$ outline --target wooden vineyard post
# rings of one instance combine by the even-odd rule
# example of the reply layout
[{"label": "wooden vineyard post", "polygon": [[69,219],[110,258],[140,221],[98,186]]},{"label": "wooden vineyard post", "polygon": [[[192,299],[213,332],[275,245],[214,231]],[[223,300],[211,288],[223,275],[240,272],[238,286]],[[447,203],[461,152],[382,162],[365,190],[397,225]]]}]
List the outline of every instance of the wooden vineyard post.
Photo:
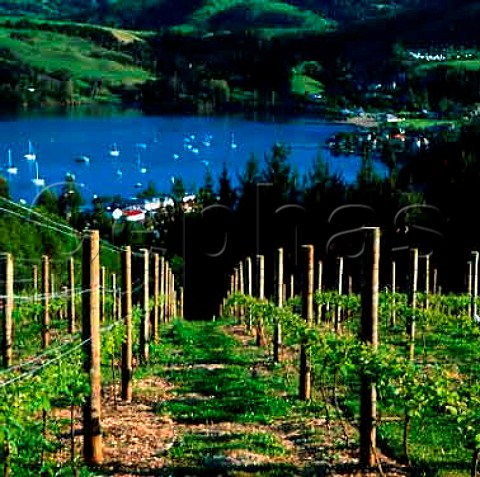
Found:
[{"label": "wooden vineyard post", "polygon": [[169,269],[168,262],[165,262],[165,293],[164,308],[165,322],[170,322],[170,317],[171,319],[170,312],[170,273]]},{"label": "wooden vineyard post", "polygon": [[317,324],[321,323],[322,319],[322,313],[323,307],[320,300],[320,296],[323,290],[323,261],[319,260],[321,261],[318,261],[317,278],[317,291],[319,295],[319,301],[317,305],[316,322]]},{"label": "wooden vineyard post", "polygon": [[178,305],[179,301],[179,292],[174,287],[172,294],[173,297],[172,300],[173,316],[177,318],[178,317],[179,307]]},{"label": "wooden vineyard post", "polygon": [[[313,299],[314,277],[314,249],[313,245],[303,245],[304,258],[302,265],[302,314],[308,327],[312,326],[313,320]],[[300,362],[299,385],[299,398],[306,401],[311,399],[311,370],[310,347],[310,343],[302,342],[300,350]]]},{"label": "wooden vineyard post", "polygon": [[411,316],[407,316],[407,334],[409,342],[409,359],[413,361],[415,352],[415,316],[417,305],[418,270],[418,249],[415,248],[410,250],[410,265],[409,263],[410,270],[409,285],[408,304],[411,310]]},{"label": "wooden vineyard post", "polygon": [[433,294],[437,294],[438,290],[437,286],[438,284],[438,272],[437,268],[434,268],[433,271],[433,285],[432,283]]},{"label": "wooden vineyard post", "polygon": [[428,310],[429,308],[429,303],[430,283],[430,257],[429,255],[425,255],[425,309]]},{"label": "wooden vineyard post", "polygon": [[149,324],[150,320],[149,297],[149,251],[146,249],[142,249],[143,257],[143,286],[141,296],[141,302],[142,314],[140,326],[139,340],[140,348],[140,359],[146,364],[149,360]]},{"label": "wooden vineyard post", "polygon": [[476,301],[478,294],[478,284],[479,262],[479,252],[477,251],[472,252],[473,260],[473,270],[472,293],[472,315],[474,318],[477,314],[477,305]]},{"label": "wooden vineyard post", "polygon": [[176,318],[176,313],[177,309],[176,304],[176,296],[175,279],[175,275],[170,265],[169,266],[169,288],[168,292],[169,296],[169,311],[170,319],[172,320]]},{"label": "wooden vineyard post", "polygon": [[[246,293],[249,297],[253,297],[253,284],[252,282],[253,278],[252,261],[251,257],[247,257],[245,262],[246,274]],[[252,312],[249,306],[247,310],[248,315],[247,318],[247,330],[250,331],[252,327]]]},{"label": "wooden vineyard post", "polygon": [[83,244],[82,275],[82,289],[86,290],[82,296],[82,336],[84,343],[84,371],[89,377],[90,391],[83,406],[84,458],[87,464],[97,465],[101,463],[103,459],[101,422],[101,364],[100,313],[100,263],[99,254],[100,250],[98,229],[86,232]]},{"label": "wooden vineyard post", "polygon": [[[235,267],[234,270],[233,277],[234,281],[233,286],[233,294],[235,295],[239,293],[239,271],[238,267]],[[240,310],[239,305],[236,300],[234,306],[234,316],[238,321],[240,317]]]},{"label": "wooden vineyard post", "polygon": [[392,296],[391,301],[391,307],[390,324],[393,328],[394,327],[396,323],[396,268],[396,262],[392,261],[391,265],[392,265],[391,273],[392,275],[392,279],[391,292]]},{"label": "wooden vineyard post", "polygon": [[160,274],[160,292],[159,290],[160,295],[159,300],[160,298],[159,305],[159,319],[161,323],[165,323],[165,307],[164,307],[166,291],[165,282],[165,257],[161,255],[160,260],[159,272]]},{"label": "wooden vineyard post", "polygon": [[229,277],[229,286],[227,294],[227,297],[230,298],[233,296],[234,292],[234,275],[232,272]]},{"label": "wooden vineyard post", "polygon": [[13,258],[10,253],[3,253],[1,259],[1,273],[0,278],[2,281],[2,295],[4,295],[2,329],[3,338],[2,347],[3,368],[7,368],[11,366],[13,361],[13,320],[14,298],[14,269]]},{"label": "wooden vineyard post", "polygon": [[160,287],[159,278],[160,280],[160,257],[158,253],[155,253],[154,256],[154,294],[153,299],[154,303],[152,325],[152,337],[154,344],[158,344],[159,332],[158,328],[159,324]]},{"label": "wooden vineyard post", "polygon": [[353,294],[353,279],[352,275],[348,275],[347,279],[348,289],[348,296],[346,310],[344,313],[346,313],[346,318],[350,320],[351,315],[351,311],[349,307],[350,301],[350,299]]},{"label": "wooden vineyard post", "polygon": [[51,283],[51,290],[50,292],[52,297],[55,298],[56,293],[56,289],[55,274],[53,270],[51,272],[50,285]]},{"label": "wooden vineyard post", "polygon": [[178,294],[178,317],[182,319],[184,318],[184,289],[183,287],[179,287]]},{"label": "wooden vineyard post", "polygon": [[123,317],[122,312],[122,306],[123,296],[121,287],[117,287],[117,296],[118,294],[117,303],[117,320],[122,320]]},{"label": "wooden vineyard post", "polygon": [[76,330],[76,320],[75,297],[75,269],[74,258],[70,256],[69,263],[69,271],[68,276],[69,292],[68,313],[69,333],[74,333]]},{"label": "wooden vineyard post", "polygon": [[289,296],[291,299],[295,297],[295,279],[294,274],[291,274],[290,277],[290,296]]},{"label": "wooden vineyard post", "polygon": [[[364,269],[362,275],[363,280],[362,293],[361,341],[370,347],[374,353],[378,347],[378,317],[379,283],[380,243],[380,228],[368,228],[366,231],[370,239],[363,258]],[[360,464],[365,468],[375,465],[376,447],[377,394],[375,385],[370,376],[362,373],[361,378],[360,413]]]},{"label": "wooden vineyard post", "polygon": [[[257,272],[256,274],[258,282],[258,287],[257,291],[259,300],[262,302],[265,300],[265,288],[264,265],[264,255],[257,255]],[[263,316],[259,316],[257,326],[257,346],[264,346],[266,343],[264,323]]]},{"label": "wooden vineyard post", "polygon": [[[238,265],[239,275],[239,292],[242,297],[245,295],[244,276],[243,263],[241,260]],[[239,313],[240,323],[244,323],[245,313],[245,307],[242,303],[242,305],[240,305]]]},{"label": "wooden vineyard post", "polygon": [[258,297],[260,301],[264,301],[265,297],[265,291],[264,268],[264,256],[262,255],[257,255],[257,268],[258,290]]},{"label": "wooden vineyard post", "polygon": [[160,287],[161,301],[160,314],[163,323],[167,323],[167,313],[166,309],[167,301],[167,288],[168,284],[167,269],[167,262],[165,257],[161,256],[161,266],[162,266],[160,282]]},{"label": "wooden vineyard post", "polygon": [[171,320],[175,318],[175,279],[173,271],[169,268],[169,276],[170,274],[169,283],[169,315],[171,319]]},{"label": "wooden vineyard post", "polygon": [[[283,266],[284,268],[283,258],[284,256],[282,247],[277,250],[277,307],[282,309],[283,305],[283,289],[284,273]],[[274,362],[279,363],[282,359],[282,324],[280,319],[277,317],[275,318],[274,339]]]},{"label": "wooden vineyard post", "polygon": [[117,302],[118,296],[116,273],[112,273],[111,275],[112,291],[113,295],[112,308],[112,318],[114,321],[117,320]]},{"label": "wooden vineyard post", "polygon": [[132,311],[132,290],[131,247],[127,246],[123,252],[122,257],[122,309],[124,314],[125,328],[125,335],[122,347],[122,400],[129,402],[132,398],[132,368],[133,346]]},{"label": "wooden vineyard post", "polygon": [[469,316],[473,317],[472,308],[472,298],[473,272],[473,264],[471,260],[470,259],[467,263],[468,268],[467,285],[467,292],[470,299],[467,309]]},{"label": "wooden vineyard post", "polygon": [[250,296],[253,296],[252,283],[252,262],[251,257],[247,257],[246,260],[246,294]]},{"label": "wooden vineyard post", "polygon": [[176,302],[175,281],[175,275],[172,270],[171,272],[170,270],[170,315],[172,318],[176,318],[175,314],[176,314],[177,309],[176,308]]},{"label": "wooden vineyard post", "polygon": [[172,275],[171,271],[170,266],[168,266],[167,275],[167,311],[168,321],[170,322],[174,317],[172,313],[172,291],[171,293],[172,287]]},{"label": "wooden vineyard post", "polygon": [[169,316],[171,321],[175,318],[173,310],[174,310],[174,278],[173,273],[169,265],[169,277],[168,284],[169,282],[168,297],[169,295],[168,305],[169,311],[168,309]]},{"label": "wooden vineyard post", "polygon": [[44,306],[43,311],[42,334],[42,345],[43,349],[47,348],[50,344],[50,321],[49,298],[50,291],[49,286],[49,257],[44,255],[42,258],[42,265],[43,295],[44,293],[43,302]]},{"label": "wooden vineyard post", "polygon": [[[344,264],[343,257],[339,257],[338,260],[338,298],[341,299],[343,292],[343,274]],[[335,311],[334,331],[337,333],[340,331],[340,323],[342,320],[342,309],[341,305],[337,304]]]},{"label": "wooden vineyard post", "polygon": [[38,299],[38,266],[34,264],[32,272],[33,276],[33,292],[34,302],[37,303]]},{"label": "wooden vineyard post", "polygon": [[100,276],[101,282],[101,308],[100,321],[103,322],[106,320],[105,311],[106,286],[106,270],[105,266],[102,266],[101,269],[101,278]]}]

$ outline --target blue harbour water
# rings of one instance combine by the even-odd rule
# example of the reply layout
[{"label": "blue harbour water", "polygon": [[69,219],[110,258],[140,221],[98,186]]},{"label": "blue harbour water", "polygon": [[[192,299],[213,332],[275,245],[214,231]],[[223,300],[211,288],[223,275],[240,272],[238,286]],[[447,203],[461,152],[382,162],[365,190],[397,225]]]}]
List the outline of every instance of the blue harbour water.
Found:
[{"label": "blue harbour water", "polygon": [[[340,172],[346,182],[354,182],[360,165],[360,158],[355,156],[333,156],[323,146],[328,138],[337,132],[349,130],[349,126],[308,118],[271,119],[255,120],[243,117],[165,116],[147,116],[138,111],[85,114],[74,111],[67,114],[26,114],[0,118],[0,173],[8,180],[12,198],[32,203],[43,189],[32,182],[36,175],[36,161],[38,168],[38,177],[45,180],[45,186],[59,193],[67,174],[73,174],[87,201],[95,195],[133,197],[152,180],[159,191],[168,194],[176,177],[181,176],[189,193],[202,185],[207,167],[211,168],[213,176],[217,180],[225,161],[235,186],[249,157],[254,153],[262,163],[264,154],[269,152],[275,142],[283,143],[291,147],[290,163],[302,175],[310,169],[320,149],[324,160],[329,163],[331,172]],[[17,174],[7,173],[9,148]],[[36,160],[26,160],[30,140]],[[383,175],[386,169],[380,164],[376,164],[377,171]],[[109,153],[114,145],[118,148],[118,156]],[[85,162],[78,161],[81,156],[90,158]]]}]

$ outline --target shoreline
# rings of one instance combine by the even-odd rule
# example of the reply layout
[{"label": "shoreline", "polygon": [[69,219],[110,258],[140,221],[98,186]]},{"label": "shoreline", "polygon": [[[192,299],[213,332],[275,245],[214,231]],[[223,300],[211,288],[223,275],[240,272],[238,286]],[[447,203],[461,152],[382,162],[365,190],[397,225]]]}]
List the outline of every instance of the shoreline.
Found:
[{"label": "shoreline", "polygon": [[359,127],[370,128],[374,128],[379,126],[380,122],[376,120],[371,117],[361,117],[357,116],[355,117],[351,117],[344,120],[339,120],[334,122],[341,124],[350,125]]}]

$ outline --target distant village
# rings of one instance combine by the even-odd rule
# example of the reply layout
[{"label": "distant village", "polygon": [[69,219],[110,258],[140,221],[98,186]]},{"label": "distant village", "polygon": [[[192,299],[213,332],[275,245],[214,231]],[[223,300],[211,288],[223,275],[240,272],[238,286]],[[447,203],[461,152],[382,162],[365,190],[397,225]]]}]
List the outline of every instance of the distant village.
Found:
[{"label": "distant village", "polygon": [[477,59],[477,52],[474,50],[460,51],[451,51],[447,49],[437,50],[434,51],[421,49],[416,51],[410,50],[409,49],[408,53],[409,58],[416,60],[431,61],[435,62],[442,61],[471,60]]},{"label": "distant village", "polygon": [[[167,213],[175,208],[175,202],[173,198],[168,196],[158,197],[148,199],[142,199],[134,198],[122,200],[122,203],[109,203],[105,205],[105,210],[114,220],[130,222],[144,222],[147,218],[155,215],[159,213]],[[196,209],[196,195],[189,194],[184,196],[180,205],[184,213],[193,213]]]}]

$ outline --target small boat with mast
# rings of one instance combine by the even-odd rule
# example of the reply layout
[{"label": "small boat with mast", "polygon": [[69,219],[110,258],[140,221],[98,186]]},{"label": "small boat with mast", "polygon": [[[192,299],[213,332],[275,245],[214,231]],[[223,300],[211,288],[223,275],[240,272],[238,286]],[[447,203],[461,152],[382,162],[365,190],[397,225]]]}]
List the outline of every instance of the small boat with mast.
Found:
[{"label": "small boat with mast", "polygon": [[7,173],[11,175],[15,175],[18,173],[18,169],[17,167],[13,165],[12,158],[12,154],[11,149],[8,149],[7,154],[8,152],[8,159],[7,170],[6,168]]},{"label": "small boat with mast", "polygon": [[29,139],[28,144],[28,153],[24,155],[25,158],[30,161],[35,161],[36,159],[36,155],[33,149],[33,146],[31,141]]},{"label": "small boat with mast", "polygon": [[113,143],[112,147],[109,152],[110,156],[114,157],[118,157],[120,155],[120,151],[116,143]]},{"label": "small boat with mast", "polygon": [[232,131],[231,133],[231,138],[230,145],[231,149],[237,149],[238,146],[236,142],[235,141],[234,133]]},{"label": "small boat with mast", "polygon": [[32,182],[35,186],[40,187],[44,187],[45,185],[45,179],[39,177],[38,161],[35,161],[36,176],[32,179]]}]

